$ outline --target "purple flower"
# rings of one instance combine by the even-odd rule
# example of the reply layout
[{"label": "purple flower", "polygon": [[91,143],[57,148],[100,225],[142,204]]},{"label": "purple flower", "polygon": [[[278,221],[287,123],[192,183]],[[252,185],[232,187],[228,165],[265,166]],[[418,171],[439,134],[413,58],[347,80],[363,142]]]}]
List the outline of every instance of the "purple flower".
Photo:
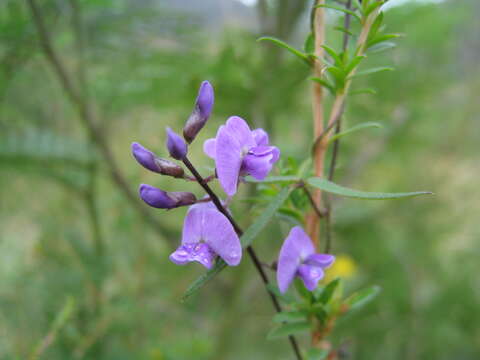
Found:
[{"label": "purple flower", "polygon": [[165,209],[170,209],[182,206],[191,205],[196,202],[196,198],[194,194],[187,192],[166,192],[162,190],[152,186],[145,184],[141,184],[139,188],[139,193],[142,200],[149,205],[156,208]]},{"label": "purple flower", "polygon": [[133,156],[135,157],[139,164],[151,171],[165,175],[172,176],[177,178],[181,178],[184,176],[184,172],[183,168],[176,164],[168,160],[156,157],[155,154],[138,143],[134,142],[131,146]]},{"label": "purple flower", "polygon": [[178,160],[182,160],[186,157],[188,149],[187,145],[183,139],[170,128],[168,127],[166,128],[167,134],[167,141],[166,145],[169,152],[172,157]]},{"label": "purple flower", "polygon": [[215,160],[217,173],[220,183],[225,192],[230,196],[234,195],[237,190],[238,179],[240,175],[250,175],[258,180],[262,180],[267,176],[275,162],[279,159],[280,153],[279,149],[273,146],[269,146],[269,141],[268,134],[262,129],[256,129],[252,131],[244,120],[236,115],[228,119],[225,125],[219,127],[216,138],[207,140],[204,144],[204,150],[206,154]]},{"label": "purple flower", "polygon": [[211,113],[213,107],[214,101],[214,91],[212,85],[207,81],[203,81],[200,87],[196,101],[194,109],[191,114],[183,130],[183,134],[185,139],[188,143],[192,142],[198,133],[203,127],[208,119]]},{"label": "purple flower", "polygon": [[305,231],[301,227],[297,226],[292,228],[289,234],[285,240],[280,251],[277,269],[277,280],[280,291],[284,294],[296,275],[303,280],[304,284],[309,291],[313,291],[317,286],[318,282],[324,277],[324,269],[332,265],[335,259],[334,255],[324,254],[316,254],[314,246]]},{"label": "purple flower", "polygon": [[217,210],[213,203],[209,202],[205,203],[199,203],[190,207],[184,221],[181,246],[174,252],[170,256],[170,260],[176,264],[183,265],[193,261],[199,262],[207,268],[211,268],[217,255],[221,257],[228,265],[235,266],[239,264],[242,256],[242,250],[239,238],[231,224],[225,216]]}]

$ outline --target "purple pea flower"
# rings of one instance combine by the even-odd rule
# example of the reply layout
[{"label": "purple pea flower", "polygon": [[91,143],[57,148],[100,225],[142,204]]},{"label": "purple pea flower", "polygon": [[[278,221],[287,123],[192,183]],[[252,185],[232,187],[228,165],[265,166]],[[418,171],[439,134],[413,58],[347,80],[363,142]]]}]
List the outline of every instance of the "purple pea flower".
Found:
[{"label": "purple pea flower", "polygon": [[207,81],[203,81],[199,89],[198,96],[197,96],[194,109],[191,114],[184,127],[183,131],[183,135],[185,139],[188,143],[191,143],[199,132],[203,127],[208,119],[211,113],[213,107],[214,101],[214,91],[212,85]]},{"label": "purple pea flower", "polygon": [[301,227],[295,225],[291,230],[284,242],[280,251],[277,269],[277,280],[280,292],[285,293],[293,279],[297,276],[303,280],[305,286],[309,291],[313,291],[317,287],[318,283],[324,276],[324,269],[332,265],[335,259],[334,255],[324,254],[319,254],[315,253],[315,249],[311,240]]},{"label": "purple pea flower", "polygon": [[166,192],[162,190],[152,186],[145,184],[141,184],[139,188],[139,193],[142,200],[149,205],[156,208],[165,209],[171,209],[182,206],[191,205],[196,202],[196,198],[194,194],[187,192]]},{"label": "purple pea flower", "polygon": [[194,204],[190,207],[185,218],[182,235],[182,243],[178,249],[170,255],[170,260],[176,264],[183,265],[193,261],[199,262],[204,266],[209,269],[213,266],[214,260],[217,255],[221,257],[228,265],[235,266],[239,264],[242,256],[242,250],[239,238],[230,222],[222,213],[218,211],[212,202]]},{"label": "purple pea flower", "polygon": [[169,127],[166,128],[167,136],[167,141],[166,145],[170,155],[174,158],[178,160],[182,160],[186,157],[188,149],[187,145],[183,139]]},{"label": "purple pea flower", "polygon": [[227,195],[231,196],[236,193],[239,176],[250,175],[258,180],[262,180],[267,176],[275,162],[279,159],[280,153],[279,149],[274,146],[269,146],[269,141],[268,134],[261,128],[251,131],[247,123],[241,117],[233,116],[227,120],[226,124],[221,126],[218,130],[216,138],[207,140],[204,144],[204,152],[210,157],[215,159],[217,175],[220,183]]},{"label": "purple pea flower", "polygon": [[184,172],[183,168],[176,164],[166,159],[158,158],[155,154],[138,143],[134,142],[131,146],[132,153],[138,163],[144,167],[149,170],[157,173],[174,177],[179,178],[184,178]]}]

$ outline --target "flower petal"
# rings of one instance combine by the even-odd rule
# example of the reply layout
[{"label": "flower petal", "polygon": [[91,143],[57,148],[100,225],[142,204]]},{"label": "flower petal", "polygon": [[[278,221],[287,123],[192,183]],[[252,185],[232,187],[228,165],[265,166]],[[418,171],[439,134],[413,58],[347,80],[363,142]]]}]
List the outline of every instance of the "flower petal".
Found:
[{"label": "flower petal", "polygon": [[246,155],[242,163],[242,173],[248,174],[258,180],[263,180],[268,174],[271,171],[272,167],[271,159],[273,154],[269,153],[266,155],[260,156],[256,156],[252,154]]},{"label": "flower petal", "polygon": [[235,266],[240,263],[242,255],[242,250],[239,238],[231,224],[225,216],[216,209],[204,209],[203,239],[210,247],[218,255],[230,266]]},{"label": "flower petal", "polygon": [[277,280],[279,288],[282,293],[286,292],[290,284],[294,278],[300,265],[305,258],[314,253],[315,249],[310,239],[301,227],[297,226],[292,228],[289,234],[285,240],[280,251],[277,270]]},{"label": "flower petal", "polygon": [[227,195],[232,196],[236,193],[237,189],[238,178],[242,162],[242,150],[239,142],[227,127],[224,127],[219,130],[216,140],[216,151],[215,158],[217,175],[220,183]]},{"label": "flower petal", "polygon": [[184,245],[186,244],[197,243],[201,240],[202,236],[202,232],[204,221],[204,210],[198,204],[190,207],[185,217],[183,226],[182,235],[182,244]]},{"label": "flower petal", "polygon": [[257,145],[258,146],[268,146],[269,142],[269,137],[266,131],[261,128],[257,128],[252,131],[252,134]]},{"label": "flower petal", "polygon": [[231,116],[227,121],[225,127],[229,134],[238,142],[238,146],[242,149],[242,148],[246,148],[247,150],[256,145],[252,132],[249,127],[245,120],[237,116]]},{"label": "flower petal", "polygon": [[309,265],[315,266],[323,268],[327,268],[331,266],[335,260],[335,256],[328,254],[313,254],[309,256],[308,256],[304,262],[304,264]]},{"label": "flower petal", "polygon": [[210,138],[212,139],[208,139],[204,142],[203,149],[206,155],[213,159],[215,159],[216,147],[216,139],[214,138]]},{"label": "flower petal", "polygon": [[324,274],[322,268],[316,266],[306,265],[304,264],[299,266],[297,274],[304,282],[306,288],[310,291],[315,290],[317,286],[319,281],[323,278]]},{"label": "flower petal", "polygon": [[189,262],[196,261],[200,263],[208,269],[210,269],[213,265],[215,257],[215,254],[207,243],[192,243],[188,244],[182,245],[174,252],[169,257],[171,261],[178,265],[184,265]]}]

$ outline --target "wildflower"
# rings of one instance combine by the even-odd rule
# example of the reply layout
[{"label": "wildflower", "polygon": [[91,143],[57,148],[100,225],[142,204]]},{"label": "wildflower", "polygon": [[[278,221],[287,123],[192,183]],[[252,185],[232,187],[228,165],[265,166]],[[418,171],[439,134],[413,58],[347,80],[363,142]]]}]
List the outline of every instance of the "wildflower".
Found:
[{"label": "wildflower", "polygon": [[151,171],[165,175],[171,176],[176,178],[180,178],[184,177],[184,172],[183,168],[176,164],[166,159],[158,158],[155,154],[138,143],[134,142],[131,146],[132,152],[133,155],[139,164]]},{"label": "wildflower", "polygon": [[212,85],[207,81],[203,81],[200,87],[196,101],[194,109],[191,114],[183,130],[183,135],[185,139],[188,143],[191,143],[199,132],[203,127],[208,119],[211,113],[213,107],[214,101],[214,91]]},{"label": "wildflower", "polygon": [[215,160],[217,173],[220,184],[226,193],[231,196],[236,193],[239,176],[250,175],[258,180],[262,180],[267,176],[275,162],[279,159],[280,153],[279,149],[273,146],[269,146],[269,141],[268,134],[262,129],[256,129],[251,131],[244,119],[234,116],[228,119],[226,123],[219,128],[216,138],[207,140],[204,144],[204,150],[207,155]]},{"label": "wildflower", "polygon": [[139,193],[142,200],[149,205],[156,208],[166,209],[170,209],[182,206],[191,205],[195,203],[196,199],[195,195],[189,192],[167,192],[152,186],[145,184],[141,184],[139,188]]},{"label": "wildflower", "polygon": [[226,217],[220,212],[216,208],[212,202],[209,202],[196,204],[190,207],[185,218],[182,235],[182,242],[179,248],[170,255],[170,260],[176,264],[183,265],[193,261],[199,262],[208,269],[212,267],[216,256],[220,256],[228,265],[235,266],[240,263],[242,252],[240,241],[233,227]]},{"label": "wildflower", "polygon": [[279,288],[282,293],[286,292],[290,284],[296,276],[300,277],[303,281],[305,286],[309,291],[313,291],[317,286],[318,282],[324,277],[324,269],[332,265],[335,259],[333,255],[325,254],[317,254],[311,240],[301,227],[297,226],[292,228],[289,234],[285,240],[280,252],[277,269],[277,280]]},{"label": "wildflower", "polygon": [[169,152],[172,157],[178,160],[182,160],[186,157],[188,149],[187,145],[183,139],[170,128],[168,127],[166,128],[167,134],[167,141],[166,145]]}]

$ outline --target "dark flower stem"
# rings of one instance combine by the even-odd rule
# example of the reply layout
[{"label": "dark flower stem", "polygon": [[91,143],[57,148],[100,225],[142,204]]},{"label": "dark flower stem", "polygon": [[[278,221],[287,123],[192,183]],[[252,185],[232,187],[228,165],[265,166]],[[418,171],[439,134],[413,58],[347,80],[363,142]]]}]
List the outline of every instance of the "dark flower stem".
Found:
[{"label": "dark flower stem", "polygon": [[[206,181],[199,173],[186,156],[183,160],[183,162],[190,171],[200,185],[210,197],[212,201],[220,212],[229,220],[239,237],[243,236],[243,231],[223,205],[216,194],[215,194]],[[267,286],[270,282],[267,275],[262,266],[262,264],[252,246],[247,246],[246,250],[250,257],[265,286]],[[302,358],[298,344],[294,336],[290,335],[289,340],[297,359],[301,360]],[[276,296],[267,289],[267,292],[270,297],[274,307],[277,312],[281,312],[282,310],[281,306]]]}]

